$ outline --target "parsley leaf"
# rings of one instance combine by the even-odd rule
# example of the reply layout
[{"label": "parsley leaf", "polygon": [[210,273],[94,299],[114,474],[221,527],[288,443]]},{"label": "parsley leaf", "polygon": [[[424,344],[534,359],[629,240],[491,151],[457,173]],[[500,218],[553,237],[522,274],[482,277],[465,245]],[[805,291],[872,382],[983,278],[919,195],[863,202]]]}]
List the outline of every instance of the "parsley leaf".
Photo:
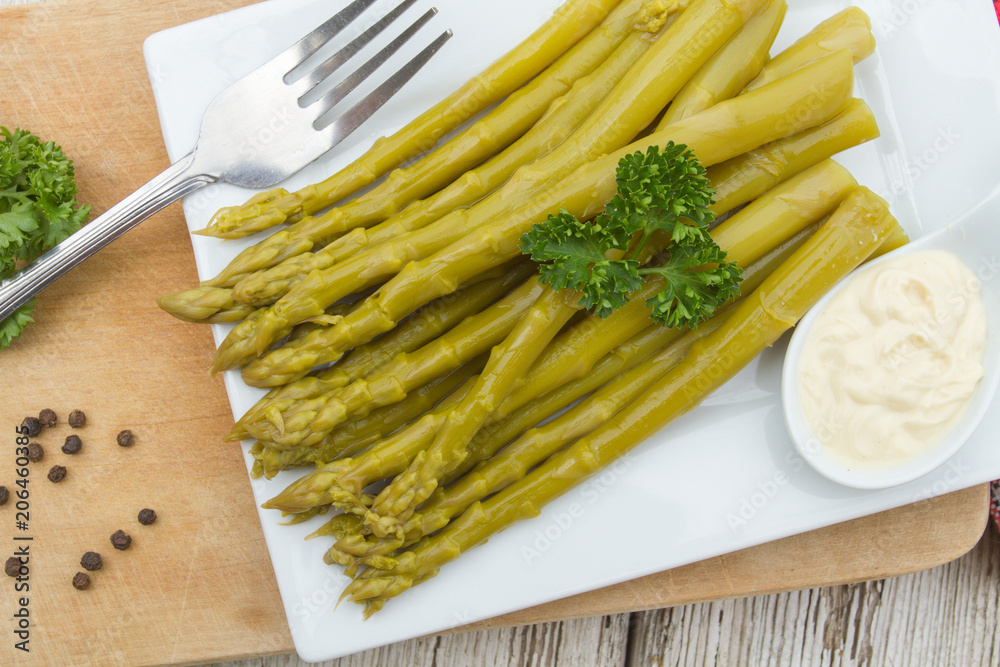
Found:
[{"label": "parsley leaf", "polygon": [[556,215],[550,215],[545,225],[536,226],[522,237],[522,250],[537,262],[546,264],[541,273],[541,281],[557,290],[572,289],[582,292],[581,305],[605,317],[626,302],[630,293],[641,287],[642,283],[637,271],[638,263],[633,260],[612,260],[607,258],[608,251],[626,248],[631,235],[603,225],[604,217],[599,217],[592,223],[583,223],[565,210]]},{"label": "parsley leaf", "polygon": [[735,264],[722,262],[727,254],[714,244],[696,247],[686,246],[677,246],[671,249],[669,259],[661,266],[643,269],[641,273],[645,275],[655,274],[666,278],[667,287],[652,298],[647,300],[647,304],[652,310],[651,318],[666,327],[679,327],[700,322],[712,316],[720,306],[739,293],[739,283],[742,272]]},{"label": "parsley leaf", "polygon": [[[642,275],[658,274],[666,279],[667,287],[649,301],[653,320],[670,327],[693,326],[710,316],[722,304],[737,293],[742,271],[732,263],[725,262],[725,254],[708,234],[714,192],[703,168],[686,146],[668,143],[662,150],[656,146],[621,158],[616,175],[617,191],[602,213],[590,222],[582,222],[564,210],[522,236],[522,251],[540,263],[541,280],[556,289],[574,289],[582,293],[580,304],[604,318],[629,300],[629,295],[642,287]],[[642,268],[637,259],[652,235],[659,233],[670,239],[667,258],[662,266]]]},{"label": "parsley leaf", "polygon": [[[88,216],[90,208],[79,206],[76,200],[77,189],[73,164],[53,142],[43,142],[29,132],[19,129],[12,131],[0,126],[0,281],[15,271],[19,262],[29,262],[79,229]],[[30,314],[34,307],[33,302],[18,310],[15,314],[0,323],[0,349],[7,347],[32,320]]]},{"label": "parsley leaf", "polygon": [[638,246],[640,251],[653,233],[659,231],[668,233],[675,244],[711,243],[707,228],[714,218],[709,208],[713,202],[714,192],[704,169],[685,145],[669,142],[663,150],[656,146],[651,146],[646,153],[638,152],[624,157],[620,160],[616,176],[617,192],[606,207],[604,215],[621,221],[622,226],[631,233],[642,232],[642,238]]},{"label": "parsley leaf", "polygon": [[33,312],[36,304],[36,300],[32,299],[22,306],[11,315],[2,321],[0,321],[0,349],[6,348],[18,336],[27,324],[33,322],[33,318],[29,315]]}]

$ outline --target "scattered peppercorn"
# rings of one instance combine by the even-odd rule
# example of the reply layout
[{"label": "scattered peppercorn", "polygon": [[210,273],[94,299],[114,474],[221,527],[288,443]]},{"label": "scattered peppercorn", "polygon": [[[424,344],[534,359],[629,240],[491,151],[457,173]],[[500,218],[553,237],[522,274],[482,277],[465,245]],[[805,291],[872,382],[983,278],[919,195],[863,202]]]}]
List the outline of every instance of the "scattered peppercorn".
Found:
[{"label": "scattered peppercorn", "polygon": [[65,477],[67,473],[67,469],[64,466],[54,465],[50,470],[47,476],[50,481],[56,483],[61,482]]},{"label": "scattered peppercorn", "polygon": [[124,447],[131,447],[134,443],[134,433],[130,430],[122,430],[117,436],[117,442],[119,446]]},{"label": "scattered peppercorn", "polygon": [[101,555],[95,552],[90,551],[85,553],[81,559],[81,566],[88,571],[96,571],[101,569],[103,565],[103,561]]},{"label": "scattered peppercorn", "polygon": [[69,455],[78,454],[82,447],[82,442],[79,436],[72,434],[67,437],[62,447],[62,452]]},{"label": "scattered peppercorn", "polygon": [[83,427],[86,423],[86,416],[84,412],[80,410],[73,410],[68,417],[68,422],[71,427],[76,428]]},{"label": "scattered peppercorn", "polygon": [[5,563],[5,573],[10,577],[16,577],[20,574],[21,561],[19,557],[14,556],[7,559]]},{"label": "scattered peppercorn", "polygon": [[79,571],[74,577],[72,581],[73,586],[78,590],[85,590],[89,588],[91,584],[90,576],[85,573]]},{"label": "scattered peppercorn", "polygon": [[39,435],[41,431],[42,425],[40,421],[37,418],[28,416],[24,418],[21,425],[22,429],[27,429],[26,435],[29,437],[35,437]]},{"label": "scattered peppercorn", "polygon": [[125,550],[129,548],[131,544],[132,538],[123,531],[118,529],[111,537],[111,542],[114,548],[120,550]]},{"label": "scattered peppercorn", "polygon": [[[9,498],[9,490],[4,486],[0,486],[0,505],[6,504]],[[140,511],[140,521],[142,521],[142,514]],[[155,514],[153,518],[155,521]],[[147,511],[146,509],[142,511]]]},{"label": "scattered peppercorn", "polygon": [[149,525],[155,522],[157,517],[155,511],[149,508],[145,508],[140,511],[138,515],[138,521],[143,525]]},{"label": "scattered peppercorn", "polygon": [[57,423],[57,415],[52,409],[44,409],[40,411],[38,419],[44,427],[54,427]]},{"label": "scattered peppercorn", "polygon": [[36,462],[41,461],[44,457],[44,450],[42,446],[37,443],[29,443],[27,450],[27,456],[30,462]]}]

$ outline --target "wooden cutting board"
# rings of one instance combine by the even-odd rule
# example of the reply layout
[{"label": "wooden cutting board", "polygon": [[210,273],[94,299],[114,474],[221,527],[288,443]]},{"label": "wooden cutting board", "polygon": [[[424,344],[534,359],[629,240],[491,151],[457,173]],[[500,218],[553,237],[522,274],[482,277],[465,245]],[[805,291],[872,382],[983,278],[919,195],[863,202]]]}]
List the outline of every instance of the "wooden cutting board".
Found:
[{"label": "wooden cutting board", "polygon": [[[0,353],[0,396],[4,434],[0,440],[0,482],[15,490],[14,427],[27,415],[52,407],[62,422],[36,439],[46,448],[45,460],[31,465],[29,530],[16,530],[14,502],[0,509],[3,561],[20,545],[30,545],[29,592],[16,593],[13,580],[3,580],[0,610],[0,664],[108,665],[175,664],[293,651],[239,447],[220,443],[233,421],[223,385],[207,373],[214,350],[209,329],[182,323],[157,310],[155,297],[196,283],[195,266],[180,207],[173,205],[103,251],[43,293],[34,324],[11,349]],[[172,0],[161,4],[134,0],[60,0],[0,10],[0,126],[20,126],[59,143],[76,162],[82,200],[101,212],[168,166],[141,51],[143,38],[158,30],[247,4],[241,0]],[[987,515],[987,488],[983,486],[476,624],[473,628],[541,622],[898,575],[944,563],[970,550],[982,533]],[[86,592],[70,586],[82,553],[92,550],[103,553],[105,565]],[[72,408],[86,411],[82,453],[69,457],[58,450],[70,429],[64,421]],[[30,632],[29,654],[16,649],[13,619],[26,597]],[[128,551],[112,550],[109,536],[121,528],[134,538]],[[126,427],[134,431],[138,442],[129,450],[116,445],[115,435]],[[140,526],[135,515],[145,506],[155,509],[160,517],[153,526]],[[69,475],[57,485],[45,476],[54,463],[66,466]]]}]

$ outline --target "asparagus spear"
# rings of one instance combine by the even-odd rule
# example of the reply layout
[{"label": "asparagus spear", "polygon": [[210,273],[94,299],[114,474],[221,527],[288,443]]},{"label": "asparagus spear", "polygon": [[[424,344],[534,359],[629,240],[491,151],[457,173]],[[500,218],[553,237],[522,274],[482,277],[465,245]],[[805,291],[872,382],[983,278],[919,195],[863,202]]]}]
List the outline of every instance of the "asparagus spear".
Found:
[{"label": "asparagus spear", "polygon": [[906,232],[898,225],[891,230],[889,235],[873,254],[873,258],[878,257],[901,247],[909,243],[909,238]]},{"label": "asparagus spear", "polygon": [[837,153],[878,137],[879,132],[874,116],[866,103],[854,98],[843,113],[821,125],[770,143],[707,169],[708,176],[716,187],[716,201],[711,210],[717,215],[745,204],[789,177],[804,170]]},{"label": "asparagus spear", "polygon": [[160,297],[157,302],[161,309],[184,321],[210,324],[236,322],[243,320],[256,310],[254,306],[236,301],[229,289],[206,286],[201,286],[197,288],[170,294]]},{"label": "asparagus spear", "polygon": [[[567,382],[588,373],[599,356],[647,323],[645,312],[633,317],[628,313],[644,302],[645,294],[640,294],[634,301],[608,319],[589,317],[553,342],[536,364],[531,375],[532,383],[515,390],[496,413],[497,419],[551,389],[551,383]],[[773,220],[772,230],[787,229],[789,233],[822,216],[827,205],[813,195],[814,189],[830,192],[833,200],[840,200],[853,183],[853,178],[832,162],[810,174],[769,192],[752,206],[744,209],[725,223],[728,227],[744,225],[750,228],[759,228],[763,221]],[[801,162],[793,146],[789,146],[790,153],[779,163],[796,170]],[[730,190],[727,179],[712,182],[718,191]],[[733,170],[727,178],[739,179],[744,170]],[[748,182],[758,188],[764,187],[763,179],[753,179]],[[759,163],[759,156],[753,156],[747,163]],[[757,217],[758,221],[740,222],[749,217]],[[754,275],[748,272],[744,279],[746,284]],[[769,169],[766,173],[782,173],[780,169]],[[321,456],[307,460],[330,460]],[[728,211],[724,208],[715,212],[720,215]],[[831,194],[839,189],[842,195]],[[753,197],[762,193],[752,192]]]},{"label": "asparagus spear", "polygon": [[[431,444],[436,429],[447,417],[457,400],[450,399],[421,421],[404,429],[348,462],[336,462],[321,468],[292,484],[276,497],[265,503],[264,507],[290,512],[305,511],[317,504],[327,504],[338,498],[337,506],[346,511],[356,511],[361,505],[360,490],[373,483],[400,473],[419,452]],[[461,476],[476,463],[493,455],[517,435],[570,405],[675,340],[683,331],[656,326],[650,323],[642,332],[607,352],[590,371],[542,396],[536,395],[524,403],[515,403],[510,396],[493,416],[497,419],[478,431],[471,444],[469,457],[444,480],[445,485]],[[747,268],[743,284],[748,292],[761,282],[788,253],[790,248],[799,246],[805,237],[800,233]],[[454,395],[460,396],[470,389],[468,385]]]},{"label": "asparagus spear", "polygon": [[[355,568],[361,565],[378,567],[385,562],[372,559],[391,555],[394,550],[405,547],[440,529],[474,502],[503,488],[514,479],[505,475],[512,467],[525,464],[530,468],[596,425],[580,431],[585,422],[580,418],[596,412],[606,414],[610,405],[615,412],[626,402],[619,391],[608,391],[611,386],[635,386],[625,377],[636,378],[637,369],[655,364],[661,369],[650,382],[675,362],[672,358],[687,348],[694,339],[715,328],[730,312],[726,309],[692,332],[651,326],[605,356],[589,374],[519,408],[494,427],[480,431],[473,449],[497,452],[488,458],[478,451],[470,455],[471,464],[467,462],[453,472],[454,484],[437,489],[403,527],[404,539],[391,537],[380,539],[368,534],[363,522],[351,523],[351,528],[340,532],[336,542],[324,558],[329,564],[338,563]],[[814,225],[797,234],[747,268],[740,286],[743,295],[749,294],[816,231]],[[490,441],[498,439],[504,444],[526,429],[537,424],[592,390],[598,390],[568,412],[543,427],[524,432],[516,442],[501,449]],[[683,336],[688,342],[676,340]],[[545,433],[541,441],[536,436]]]},{"label": "asparagus spear", "polygon": [[[857,185],[852,176],[836,163],[828,161],[796,177],[719,226],[714,233],[721,245],[737,263],[747,266],[766,253],[768,249],[782,243],[831,211]],[[527,376],[531,378],[493,409],[488,422],[496,422],[533,399],[588,373],[593,365],[603,354],[644,329],[650,323],[645,299],[633,298],[627,305],[604,320],[591,316],[550,344]],[[461,463],[463,436],[468,443],[468,431],[457,436],[443,431],[431,444],[430,455],[436,455],[435,447],[441,448],[445,442],[454,451],[445,451],[435,461],[436,468],[424,463],[422,472],[411,471],[411,477],[420,479],[425,489],[435,484],[424,477],[433,473],[439,478]],[[373,508],[368,518],[375,532],[384,538],[389,530],[399,526],[398,518],[379,515],[380,505]],[[652,278],[643,290],[654,295],[664,287],[658,278]],[[394,493],[407,497],[395,488],[410,481],[402,478],[381,494],[380,499]],[[562,321],[574,308],[566,307],[561,310],[559,319],[550,313],[549,320]],[[545,338],[536,334],[529,338],[537,348],[537,340]],[[453,421],[460,426],[462,421],[460,413]],[[420,498],[421,492],[411,492],[414,499]],[[295,491],[282,494],[285,500]],[[511,388],[518,384],[517,380],[511,380]],[[480,377],[488,377],[489,368]],[[516,344],[524,348],[524,340]]]},{"label": "asparagus spear", "polygon": [[[458,408],[455,414],[438,434],[430,448],[416,458],[408,471],[398,477],[377,496],[365,522],[378,537],[394,534],[401,538],[402,523],[436,488],[442,476],[457,466],[467,455],[467,445],[475,432],[517,384],[524,383],[528,366],[504,361],[506,355],[523,363],[523,359],[538,357],[563,325],[582,304],[577,293],[566,289],[563,300],[546,292],[539,299],[543,309],[545,327],[531,320],[532,310],[502,345],[496,348],[477,385]],[[857,184],[847,171],[832,161],[828,161],[792,179],[778,192],[755,203],[747,216],[736,216],[716,229],[713,235],[727,260],[745,266],[774,246],[775,222],[789,220],[800,225],[788,232],[788,236],[831,211]],[[565,381],[566,373],[538,369],[531,377],[549,378],[553,386]],[[667,279],[656,274],[647,284],[656,295],[667,286]],[[573,346],[550,345],[571,364],[575,362]],[[615,321],[642,321],[631,313]],[[806,196],[786,196],[788,192],[806,192]],[[643,304],[656,303],[655,298],[649,297]],[[623,338],[633,333],[623,328]],[[511,350],[516,350],[519,356],[514,358]]]},{"label": "asparagus spear", "polygon": [[[543,427],[528,432],[493,458],[479,455],[469,457],[476,465],[468,465],[454,472],[453,479],[460,480],[447,488],[438,488],[416,514],[406,521],[403,528],[404,539],[394,537],[374,538],[360,520],[351,521],[348,528],[336,531],[326,525],[312,536],[335,535],[336,542],[324,557],[327,564],[337,563],[348,566],[346,573],[352,578],[361,565],[381,569],[395,565],[391,557],[396,549],[406,547],[444,527],[450,519],[484,497],[501,489],[525,473],[533,466],[581,434],[586,417],[578,412],[585,406],[596,406],[598,412],[608,415],[592,423],[600,424],[610,418],[606,402],[596,400],[596,394],[569,412]],[[584,383],[574,382],[516,411],[495,428],[482,431],[476,436],[506,442],[524,427],[541,421],[586,393],[608,381],[628,387],[629,381],[619,382],[623,377],[633,373],[632,366],[656,349],[660,349],[677,335],[678,331],[653,327],[631,340],[632,358],[628,352],[609,353],[587,378],[591,388],[585,388]],[[750,267],[741,286],[743,295],[751,292],[812,235],[818,224],[803,230]],[[896,224],[872,256],[884,254],[906,243],[906,233]],[[699,337],[709,332],[711,320],[684,337]],[[658,356],[674,355],[686,348],[675,342]],[[714,318],[716,326],[730,314],[726,310]],[[501,450],[496,444],[491,443],[485,447],[491,452]],[[606,387],[598,393],[608,396]],[[651,343],[653,348],[640,352]]]},{"label": "asparagus spear", "polygon": [[345,511],[364,515],[371,502],[365,502],[363,490],[368,484],[402,472],[417,454],[421,443],[434,434],[451,413],[453,407],[468,393],[475,381],[475,377],[468,380],[431,411],[402,429],[383,439],[356,457],[342,458],[322,466],[291,484],[278,496],[260,505],[266,509],[278,509],[284,512],[297,513],[304,512],[315,506],[330,504]]},{"label": "asparagus spear", "polygon": [[[232,329],[217,349],[215,362],[210,370],[214,376],[221,368],[228,369],[247,363],[254,355],[252,334],[260,319],[267,313],[267,308],[263,307],[256,310],[252,315]],[[324,327],[315,330],[308,335],[298,340],[285,343],[282,349],[289,350],[310,349],[316,339],[323,336],[324,329],[340,321],[345,313],[340,313],[341,317],[333,317],[326,315],[306,320],[321,323]],[[464,285],[472,285],[480,282],[494,280],[504,275],[508,270],[507,266],[497,266],[491,270],[471,278]],[[361,294],[360,299],[356,294],[350,304],[351,308],[373,290]],[[279,339],[292,331],[290,327],[284,327],[278,331]],[[306,374],[302,373],[291,379],[298,379]],[[328,307],[326,313],[332,312]]]},{"label": "asparagus spear", "polygon": [[[266,313],[267,308],[256,308],[244,320],[235,326],[216,352],[216,359],[230,360],[232,364],[252,354],[251,343],[244,334],[251,331],[256,324]],[[348,306],[344,304],[333,304],[326,309],[321,315],[303,322],[323,323],[326,327],[332,325],[342,320],[349,310]],[[295,326],[285,326],[276,332],[277,340],[283,339],[294,331]],[[289,346],[294,346],[311,337],[309,333],[295,340],[289,339],[285,344]],[[310,332],[315,334],[317,330]]]},{"label": "asparagus spear", "polygon": [[338,540],[356,531],[363,520],[355,514],[343,513],[336,515],[313,533],[305,538],[308,540],[323,536],[330,536]]},{"label": "asparagus spear", "polygon": [[[722,223],[713,235],[719,238],[731,257],[740,265],[749,266],[759,257],[763,249],[778,244],[827,214],[856,186],[856,182],[847,171],[832,161],[827,161],[770,191],[759,200]],[[551,342],[528,374],[530,381],[519,382],[511,394],[494,413],[493,418],[498,419],[536,397],[544,394],[567,382],[586,375],[602,355],[648,326],[649,315],[645,300],[662,289],[662,280],[652,277],[631,301],[607,318],[590,315]]]},{"label": "asparagus spear", "polygon": [[[524,518],[537,515],[544,505],[624,454],[668,422],[689,411],[791,327],[830,286],[863,261],[883,241],[894,224],[884,201],[863,187],[855,191],[813,237],[732,312],[721,327],[694,344],[683,360],[608,421],[500,492],[472,506],[439,533],[423,540],[396,558],[396,564],[390,571],[367,570],[347,587],[343,597],[356,601],[384,602],[434,574],[443,565],[495,533]],[[368,606],[370,612],[381,605]]]},{"label": "asparagus spear", "polygon": [[747,85],[746,91],[754,90],[783,77],[807,63],[846,47],[851,52],[855,64],[866,58],[874,51],[875,43],[871,30],[871,23],[869,18],[861,8],[851,6],[822,22],[792,45],[770,60],[758,77]]},{"label": "asparagus spear", "polygon": [[427,413],[485,366],[486,356],[481,355],[457,369],[411,392],[404,401],[373,410],[366,415],[347,422],[330,432],[324,439],[314,446],[289,449],[277,449],[260,442],[252,454],[260,466],[260,474],[269,479],[285,468],[315,464],[322,465],[340,458],[355,456],[396,430]]},{"label": "asparagus spear", "polygon": [[417,455],[407,471],[398,476],[377,497],[365,519],[375,534],[381,537],[400,529],[400,521],[429,496],[438,485],[442,476],[456,467],[468,456],[468,444],[483,423],[505,398],[517,380],[527,372],[544,347],[577,311],[580,295],[571,290],[556,291],[546,286],[509,335],[495,347],[477,382],[438,431],[431,446]]},{"label": "asparagus spear", "polygon": [[241,206],[221,209],[212,219],[211,227],[223,231],[247,226],[265,228],[311,214],[374,182],[377,178],[434,143],[442,136],[515,90],[540,72],[599,24],[620,0],[568,0],[552,18],[521,43],[455,92],[423,113],[392,136],[379,139],[365,154],[350,165],[322,182],[291,193],[279,188],[257,195]]},{"label": "asparagus spear", "polygon": [[[243,420],[244,427],[252,436],[288,447],[310,445],[322,438],[343,419],[365,405],[377,406],[400,399],[409,388],[481,351],[484,345],[491,346],[510,331],[518,314],[507,312],[506,326],[500,326],[507,304],[503,302],[477,315],[411,355],[404,355],[384,368],[382,373],[367,376],[363,381],[324,394],[309,402],[289,403],[278,408],[281,414],[267,419],[259,411],[255,420]],[[532,377],[564,382],[579,376],[609,348],[625,340],[646,326],[645,302],[663,289],[665,280],[654,278],[622,309],[609,318],[590,316],[550,345]],[[800,178],[768,195],[769,199],[779,198],[787,203],[783,216],[775,218],[772,211],[767,211],[767,219],[775,230],[790,229],[799,218],[813,215],[817,198],[814,192],[817,182],[829,189],[855,187],[854,179],[845,171],[832,163],[811,178]],[[595,345],[594,340],[614,335],[616,342],[605,345]],[[754,208],[732,221],[740,227],[742,218],[758,214]],[[796,208],[790,219],[788,208]],[[483,335],[488,326],[491,337]],[[825,206],[825,198],[819,204]]]},{"label": "asparagus spear", "polygon": [[[252,386],[274,386],[294,381],[302,377],[314,367],[314,359],[326,353],[325,347],[327,339],[333,328],[326,328],[302,340],[274,351],[274,355],[289,355],[288,363],[284,364],[280,372],[264,364],[253,362],[244,367],[242,373],[243,381]],[[474,315],[467,318],[468,326],[462,326],[459,332],[451,335],[445,333],[446,340],[475,345],[488,344],[498,332],[490,327],[498,326],[501,330],[512,325],[507,318],[499,323],[495,321],[496,316],[502,314],[506,317],[515,317],[527,307],[538,293],[533,280],[529,280],[520,289],[516,290],[487,311],[485,317]],[[479,337],[475,342],[467,341],[459,337],[466,335]]]},{"label": "asparagus spear", "polygon": [[[821,127],[793,137],[794,141],[783,140],[770,145],[765,152],[755,151],[720,165],[724,169],[710,168],[708,172],[715,188],[723,196],[712,208],[714,213],[720,216],[749,199],[764,195],[765,190],[822,158],[869,137],[875,132],[873,118],[865,105],[856,100],[847,112]],[[560,345],[553,349],[564,350],[563,357],[570,363],[569,367],[550,370],[534,377],[573,377],[578,370],[586,367],[587,356],[598,348],[585,339],[574,345],[565,339],[560,339]],[[801,212],[809,218],[810,206],[817,201],[810,193],[809,186],[798,180],[798,186],[788,186],[766,196],[780,196],[789,204],[801,197]],[[850,181],[843,172],[837,173],[836,168],[828,165],[826,175],[832,179],[823,187],[830,188],[845,187]],[[773,215],[776,209],[769,210],[759,204],[739,215],[748,215],[757,210],[759,215]],[[591,330],[591,334],[598,334],[606,328],[599,322],[579,326]],[[795,207],[788,207],[779,215],[796,216]],[[316,349],[326,349],[326,330]],[[613,329],[624,331],[617,324],[607,323]]]},{"label": "asparagus spear", "polygon": [[[380,370],[349,386],[331,386],[328,392],[315,392],[315,400],[272,404],[270,409],[279,411],[280,415],[265,415],[258,410],[254,420],[241,420],[250,435],[287,447],[308,446],[322,438],[344,418],[360,409],[368,409],[399,400],[411,388],[422,383],[492,345],[509,333],[520,314],[520,309],[512,309],[510,304],[525,303],[522,297],[531,295],[529,287],[537,291],[537,286],[526,285],[491,308],[466,319],[463,323],[409,355],[401,355]],[[639,303],[607,323],[602,320],[599,326],[611,330],[616,322],[633,310],[642,310]],[[662,289],[662,280],[654,280],[649,283],[657,289],[642,291],[641,297],[650,297]],[[652,253],[654,245],[644,254],[644,262]]]},{"label": "asparagus spear", "polygon": [[[543,290],[534,277],[489,308],[468,318],[449,331],[418,349],[408,353],[402,353],[363,378],[327,394],[298,404],[285,411],[279,425],[263,420],[247,423],[247,431],[254,437],[286,446],[306,446],[316,443],[348,416],[403,400],[408,392],[489,350],[509,334]],[[266,381],[270,378],[253,378]]]},{"label": "asparagus spear", "polygon": [[261,354],[274,340],[273,336],[288,324],[307,319],[318,304],[337,301],[345,295],[389,276],[408,260],[424,257],[468,233],[469,229],[482,229],[514,212],[520,203],[547,190],[547,184],[570,173],[575,167],[598,155],[620,148],[653,119],[696,69],[710,57],[764,0],[739,0],[720,4],[707,0],[695,0],[660,37],[576,131],[554,150],[533,163],[517,170],[505,186],[471,209],[454,213],[427,227],[375,248],[375,259],[364,254],[324,272],[313,272],[274,305],[255,327],[257,352]]},{"label": "asparagus spear", "polygon": [[860,9],[853,7],[824,22],[768,63],[768,52],[780,26],[785,7],[777,2],[753,18],[679,94],[666,112],[658,125],[658,129],[737,94],[744,89],[750,90],[778,79],[810,61],[840,48],[851,49],[855,65],[873,52],[874,42],[867,17]]},{"label": "asparagus spear", "polygon": [[[459,276],[472,275],[518,255],[520,236],[536,223],[563,209],[583,220],[597,213],[615,192],[614,172],[621,156],[671,140],[691,147],[706,167],[767,143],[826,121],[844,110],[854,81],[850,54],[844,50],[821,59],[768,86],[717,105],[621,150],[583,165],[566,178],[551,185],[521,208],[469,231],[452,216],[465,221],[466,212],[457,212],[416,233],[428,239],[431,250],[452,239],[452,243],[423,260],[411,261],[373,297],[366,300],[342,322],[327,331],[325,349],[306,360],[296,354],[279,349],[254,362],[259,374],[284,373],[288,364],[319,364],[336,360],[344,351],[394,327],[394,323],[422,304],[453,289],[450,285]],[[259,344],[270,339],[269,330],[284,321],[306,320],[325,299],[306,295],[313,291],[305,280],[270,309],[267,326],[257,327]],[[385,258],[379,267],[370,256],[362,267],[369,274],[402,264],[397,253],[414,247],[410,238],[403,249],[387,242],[372,249],[376,255]],[[675,27],[691,14],[692,6],[674,23]],[[818,97],[809,90],[814,86],[826,92]],[[216,368],[225,368],[225,363],[217,360]]]},{"label": "asparagus spear", "polygon": [[494,456],[481,462],[450,486],[438,488],[420,508],[402,524],[400,534],[381,537],[365,534],[365,526],[353,526],[340,537],[327,554],[325,560],[353,567],[364,565],[381,568],[394,565],[390,557],[374,561],[372,557],[392,556],[394,551],[412,545],[420,539],[445,527],[452,518],[460,514],[475,502],[507,486],[528,473],[532,468],[580,437],[612,418],[614,414],[681,359],[694,341],[715,330],[730,313],[724,311],[701,324],[696,330],[687,332],[661,351],[613,379],[568,411],[544,425],[528,430]]},{"label": "asparagus spear", "polygon": [[[431,444],[437,428],[451,412],[454,403],[441,406],[401,431],[378,443],[349,462],[333,462],[296,481],[262,506],[287,512],[305,511],[315,505],[339,500],[336,505],[348,512],[359,507],[360,490],[375,482],[401,473],[417,454]],[[640,336],[606,355],[591,374],[563,386],[541,399],[512,413],[502,420],[479,431],[470,448],[469,461],[477,461],[492,454],[520,432],[585,395],[616,374],[636,356],[647,356],[676,334],[674,330],[649,326]],[[463,396],[470,386],[463,387]]]},{"label": "asparagus spear", "polygon": [[369,343],[358,347],[333,367],[273,389],[242,417],[226,439],[230,441],[241,440],[250,436],[244,425],[265,417],[266,413],[282,412],[296,402],[319,397],[330,391],[343,387],[375,370],[399,354],[417,349],[452,328],[467,317],[482,311],[534,274],[536,267],[529,261],[521,261],[501,273],[499,277],[467,286],[422,308],[391,331]]},{"label": "asparagus spear", "polygon": [[323,270],[347,259],[364,249],[426,226],[457,208],[471,205],[505,183],[518,167],[531,162],[553,149],[579,126],[653,42],[647,32],[633,32],[597,70],[575,82],[569,92],[550,106],[546,113],[528,132],[495,158],[463,175],[444,189],[425,200],[414,202],[398,214],[370,229],[358,228],[335,239],[319,251],[290,258],[278,265],[246,276],[233,289],[235,300],[262,305],[273,303],[313,270]]},{"label": "asparagus spear", "polygon": [[768,59],[768,54],[782,23],[787,7],[785,0],[774,0],[764,5],[686,85],[677,95],[657,125],[658,130],[710,107],[720,101],[734,97],[758,75]]},{"label": "asparagus spear", "polygon": [[[448,485],[473,468],[475,464],[494,455],[519,434],[562,410],[676,340],[684,331],[651,325],[639,334],[610,351],[585,375],[523,405],[515,404],[510,398],[492,415],[498,419],[478,431],[470,446],[468,458],[442,481]],[[337,506],[344,510],[357,512],[365,503],[359,491],[371,483],[397,475],[414,456],[430,444],[436,429],[447,417],[455,401],[470,388],[466,386],[422,422],[410,426],[362,454],[354,461],[330,464],[294,483],[263,506],[290,512],[300,512],[337,497]],[[780,245],[746,269],[743,286],[748,294],[812,233],[814,225]]]}]

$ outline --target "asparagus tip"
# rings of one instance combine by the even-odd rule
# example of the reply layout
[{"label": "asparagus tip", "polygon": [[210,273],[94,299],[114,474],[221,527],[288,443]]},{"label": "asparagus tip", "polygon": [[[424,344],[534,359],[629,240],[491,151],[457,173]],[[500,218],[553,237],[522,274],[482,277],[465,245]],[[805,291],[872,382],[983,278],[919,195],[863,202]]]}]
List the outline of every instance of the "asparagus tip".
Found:
[{"label": "asparagus tip", "polygon": [[367,620],[373,615],[383,608],[385,602],[384,600],[372,600],[366,602],[363,616],[363,620]]}]

